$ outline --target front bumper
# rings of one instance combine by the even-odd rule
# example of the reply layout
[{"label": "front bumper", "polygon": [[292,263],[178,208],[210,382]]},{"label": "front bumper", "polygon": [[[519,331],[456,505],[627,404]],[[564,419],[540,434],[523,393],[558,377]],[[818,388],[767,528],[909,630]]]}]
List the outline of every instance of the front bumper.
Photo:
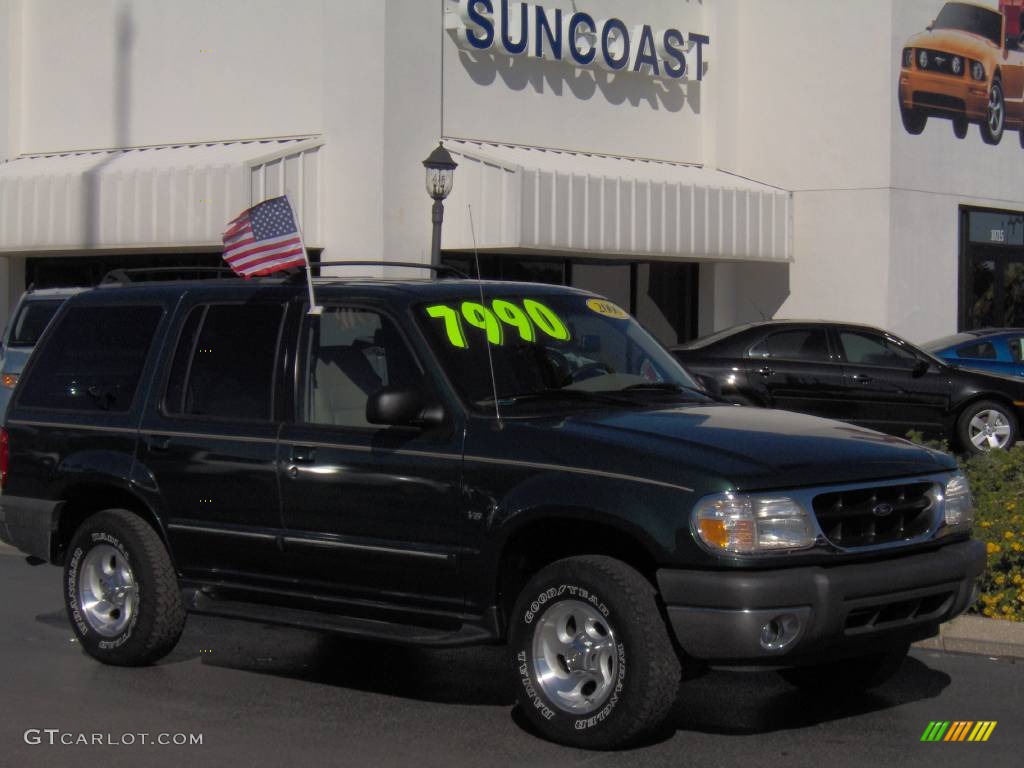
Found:
[{"label": "front bumper", "polygon": [[790,664],[862,653],[935,635],[939,624],[965,611],[975,596],[975,583],[985,569],[986,546],[977,540],[947,545],[933,551],[865,563],[787,568],[764,571],[698,571],[667,569],[658,571],[657,579],[672,629],[681,648],[692,657],[716,662]]},{"label": "front bumper", "polygon": [[974,81],[967,74],[963,77],[952,77],[948,75],[923,72],[916,70],[910,71],[902,70],[899,80],[899,98],[903,108],[912,109],[917,108],[955,115],[963,115],[970,120],[981,120],[986,117],[988,102],[988,84],[983,81]]}]

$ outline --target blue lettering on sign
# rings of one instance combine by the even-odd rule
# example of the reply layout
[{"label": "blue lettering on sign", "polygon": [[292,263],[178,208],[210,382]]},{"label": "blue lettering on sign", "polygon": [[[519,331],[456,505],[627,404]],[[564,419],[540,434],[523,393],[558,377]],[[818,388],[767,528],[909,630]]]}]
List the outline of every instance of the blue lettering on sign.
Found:
[{"label": "blue lettering on sign", "polygon": [[[626,66],[628,62],[630,49],[630,43],[628,31],[624,23],[620,19],[612,18],[605,22],[601,36],[603,58],[608,67],[613,70],[619,70]],[[622,47],[621,57],[615,59],[614,52],[610,45],[614,31],[618,31]]]},{"label": "blue lettering on sign", "polygon": [[[467,28],[466,37],[470,44],[479,49],[486,49],[492,45],[494,37],[494,28],[490,16],[494,14],[491,0],[468,0],[468,17],[472,22],[482,28],[484,34],[480,35]],[[477,6],[482,6],[488,15],[484,16],[477,10]]]},{"label": "blue lettering on sign", "polygon": [[590,64],[595,58],[597,51],[596,43],[591,43],[586,53],[581,52],[578,45],[578,40],[580,36],[580,27],[586,25],[588,29],[588,34],[592,36],[596,34],[596,27],[594,19],[588,14],[581,12],[576,12],[570,19],[568,27],[568,43],[571,55],[574,61],[583,66]]},{"label": "blue lettering on sign", "polygon": [[544,38],[547,37],[553,56],[556,60],[562,60],[562,12],[559,8],[555,10],[554,31],[550,25],[543,7],[536,6],[535,50],[537,58],[543,58],[543,50]]},{"label": "blue lettering on sign", "polygon": [[652,67],[652,71],[655,76],[659,76],[659,61],[655,52],[655,47],[652,29],[649,25],[644,25],[642,30],[635,61],[632,71],[640,71],[641,66],[648,65]]},{"label": "blue lettering on sign", "polygon": [[690,33],[688,37],[689,41],[696,45],[696,55],[697,61],[696,68],[698,81],[702,80],[703,74],[702,49],[704,45],[709,44],[709,37],[705,35]]},{"label": "blue lettering on sign", "polygon": [[526,50],[529,40],[528,24],[529,18],[528,5],[524,2],[520,3],[520,21],[519,40],[513,44],[510,34],[511,22],[509,11],[509,0],[501,0],[501,40],[503,48],[511,55],[520,55]]},{"label": "blue lettering on sign", "polygon": [[454,10],[448,18],[458,17],[447,25],[461,47],[482,50],[491,49],[497,42],[508,55],[525,55],[557,61],[568,60],[579,67],[597,65],[614,72],[626,70],[644,73],[656,78],[683,79],[694,73],[698,81],[703,79],[704,47],[710,44],[710,36],[694,33],[686,35],[678,29],[655,30],[649,23],[635,28],[632,40],[629,27],[620,19],[612,17],[598,22],[588,13],[575,11],[570,15],[561,9],[547,10],[541,6],[519,1],[517,9],[513,0],[451,0]]},{"label": "blue lettering on sign", "polygon": [[684,49],[679,46],[684,43],[683,33],[676,29],[669,29],[664,32],[663,39],[663,47],[667,56],[672,60],[678,63],[674,67],[667,58],[664,63],[665,73],[670,77],[678,79],[686,76],[686,61],[684,55]]}]

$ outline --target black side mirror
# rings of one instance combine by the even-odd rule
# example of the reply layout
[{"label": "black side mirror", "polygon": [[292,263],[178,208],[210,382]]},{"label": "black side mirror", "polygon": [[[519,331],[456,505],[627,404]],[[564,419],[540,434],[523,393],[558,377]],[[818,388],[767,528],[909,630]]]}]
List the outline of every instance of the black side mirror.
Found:
[{"label": "black side mirror", "polygon": [[918,360],[912,368],[912,374],[915,378],[920,377],[927,373],[931,365],[925,360]]},{"label": "black side mirror", "polygon": [[419,388],[392,386],[386,386],[371,395],[366,404],[366,419],[372,424],[399,426],[436,426],[444,421],[444,412],[440,405],[429,403],[424,393]]}]

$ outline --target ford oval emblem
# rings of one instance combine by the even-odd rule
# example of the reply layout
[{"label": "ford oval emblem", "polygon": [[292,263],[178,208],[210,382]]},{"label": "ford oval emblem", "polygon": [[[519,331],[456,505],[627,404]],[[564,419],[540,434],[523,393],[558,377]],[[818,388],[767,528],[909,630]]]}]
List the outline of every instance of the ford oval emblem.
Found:
[{"label": "ford oval emblem", "polygon": [[885,517],[892,513],[894,508],[892,504],[887,502],[883,502],[876,505],[872,508],[872,513],[878,517]]}]

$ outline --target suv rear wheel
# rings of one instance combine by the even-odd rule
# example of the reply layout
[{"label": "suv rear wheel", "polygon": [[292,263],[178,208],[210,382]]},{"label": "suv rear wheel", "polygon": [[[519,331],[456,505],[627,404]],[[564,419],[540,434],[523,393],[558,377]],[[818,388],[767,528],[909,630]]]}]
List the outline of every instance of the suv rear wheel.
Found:
[{"label": "suv rear wheel", "polygon": [[637,571],[617,559],[601,556],[580,556],[557,561],[538,572],[521,593],[511,619],[510,648],[519,704],[528,721],[545,737],[562,744],[591,749],[611,749],[627,745],[651,733],[663,723],[675,699],[680,679],[680,664],[659,611],[653,587]]},{"label": "suv rear wheel", "polygon": [[74,631],[86,652],[103,663],[121,666],[137,666],[152,663],[169,653],[177,643],[185,624],[185,614],[175,572],[166,549],[154,529],[132,512],[121,509],[110,509],[89,517],[74,533],[64,567],[64,589],[67,612]]},{"label": "suv rear wheel", "polygon": [[891,650],[814,666],[796,667],[779,671],[780,676],[795,687],[814,693],[829,694],[846,694],[862,692],[882,684],[898,672],[909,650],[909,645],[901,645]]}]

